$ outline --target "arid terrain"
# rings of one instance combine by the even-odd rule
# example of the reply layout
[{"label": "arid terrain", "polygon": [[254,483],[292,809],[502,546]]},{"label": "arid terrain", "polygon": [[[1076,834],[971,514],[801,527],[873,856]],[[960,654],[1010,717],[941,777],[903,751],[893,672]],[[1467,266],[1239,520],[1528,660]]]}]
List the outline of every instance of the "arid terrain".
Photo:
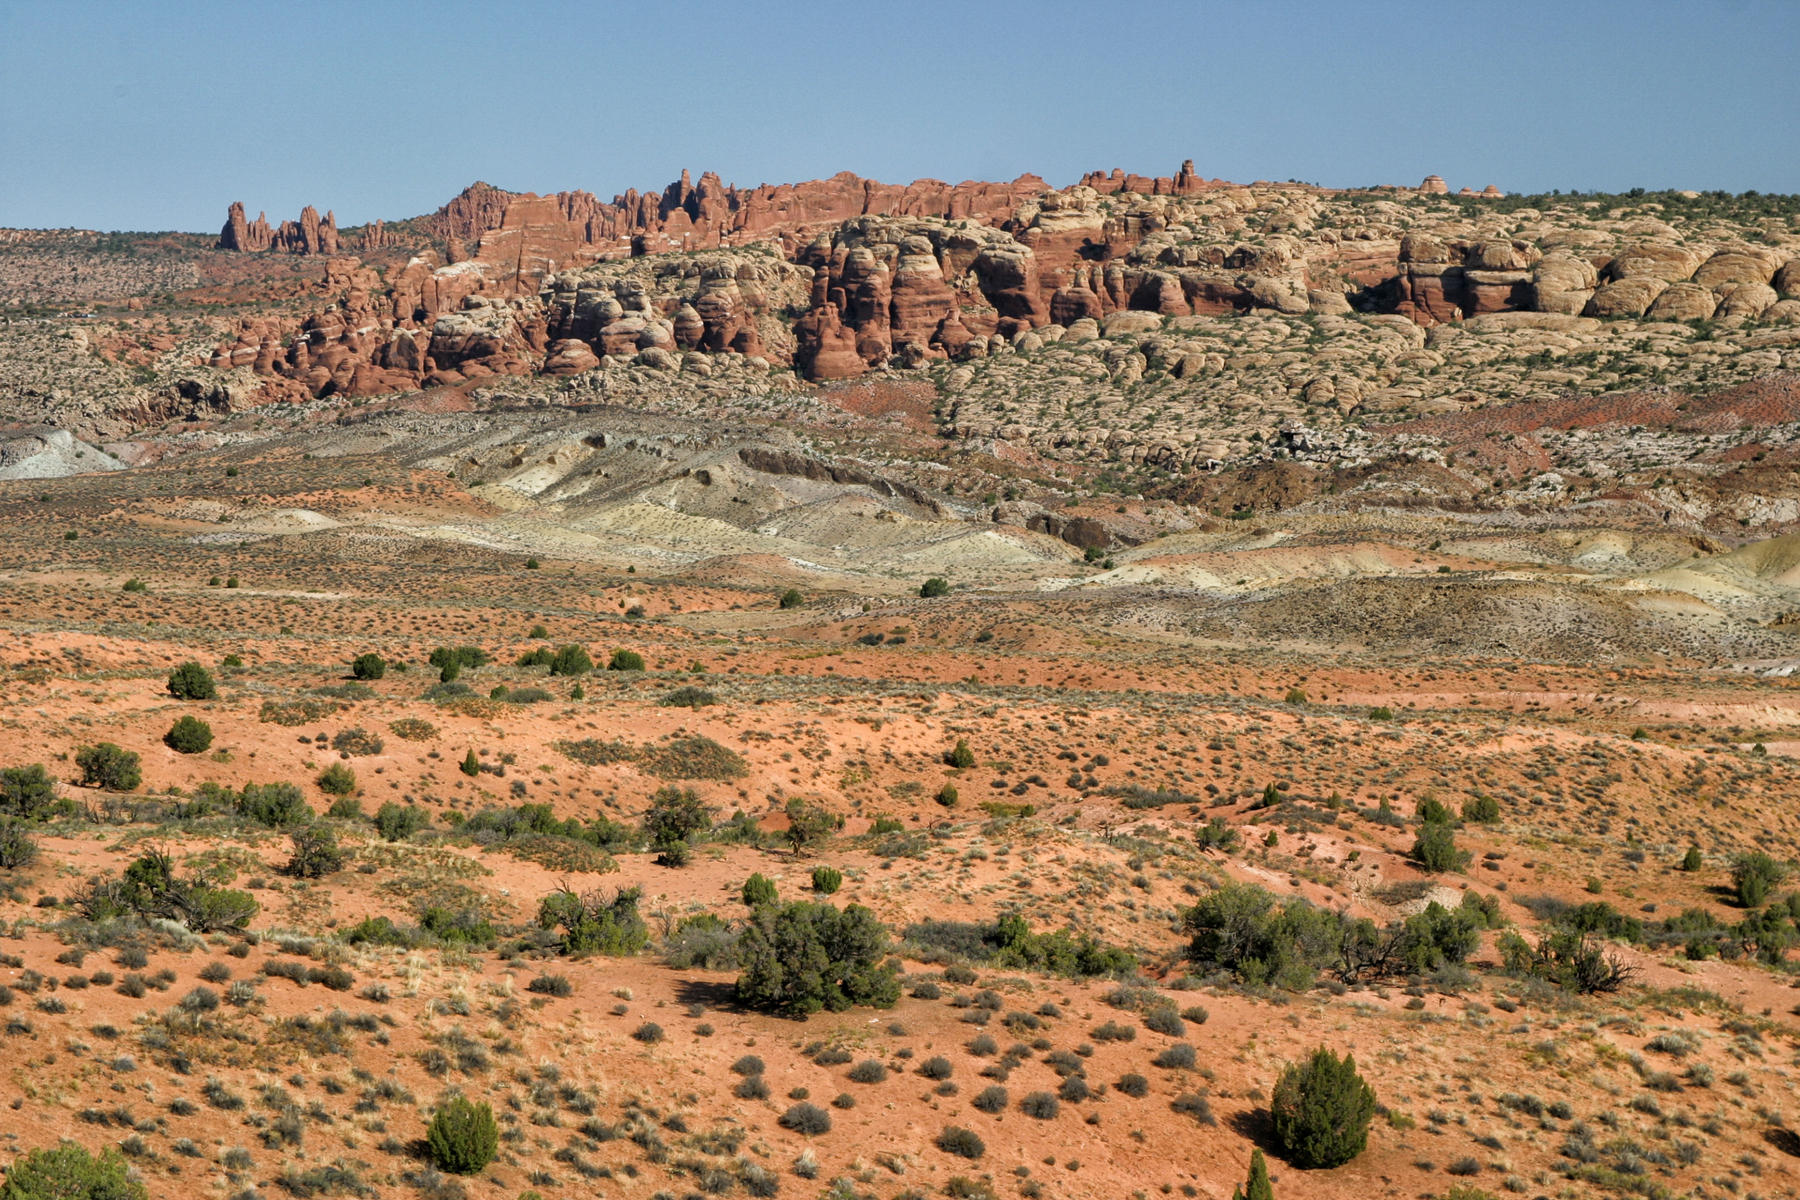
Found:
[{"label": "arid terrain", "polygon": [[[339,231],[330,213],[270,224],[234,205],[222,235],[0,232],[0,769],[0,1164],[61,1139],[120,1150],[153,1197],[1155,1197],[1230,1198],[1263,1149],[1279,1198],[1796,1197],[1800,1177],[1800,198],[1710,193],[1530,196],[1207,180],[1186,163],[1175,175],[890,186],[850,177],[740,191],[710,175],[612,201],[471,187],[435,214]],[[757,938],[796,900],[872,913],[899,996],[800,1013],[757,994]],[[1276,1079],[1319,1047],[1353,1055],[1377,1102],[1366,1150],[1329,1169],[1289,1161],[1273,1117]],[[498,1154],[471,1174],[440,1172],[426,1127],[451,1094],[492,1105]]]}]

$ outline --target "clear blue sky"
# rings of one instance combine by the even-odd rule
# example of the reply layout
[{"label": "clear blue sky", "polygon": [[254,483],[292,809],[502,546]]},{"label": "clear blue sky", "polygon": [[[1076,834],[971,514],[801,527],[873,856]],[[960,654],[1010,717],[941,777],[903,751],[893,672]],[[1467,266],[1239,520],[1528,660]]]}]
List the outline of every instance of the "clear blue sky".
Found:
[{"label": "clear blue sky", "polygon": [[1303,179],[1330,185],[1416,182],[1435,171],[1453,186],[1496,184],[1508,190],[1674,187],[1800,192],[1800,0],[1438,0],[1433,3],[1300,0],[838,3],[412,3],[0,0],[0,226],[217,230],[232,199],[285,219],[310,202],[347,224],[430,212],[475,178],[516,190],[588,189],[604,197],[711,168],[738,185],[806,179],[846,169],[884,180],[1006,178],[1031,170],[1060,185],[1095,167],[1167,175],[1189,156],[1208,177]]}]

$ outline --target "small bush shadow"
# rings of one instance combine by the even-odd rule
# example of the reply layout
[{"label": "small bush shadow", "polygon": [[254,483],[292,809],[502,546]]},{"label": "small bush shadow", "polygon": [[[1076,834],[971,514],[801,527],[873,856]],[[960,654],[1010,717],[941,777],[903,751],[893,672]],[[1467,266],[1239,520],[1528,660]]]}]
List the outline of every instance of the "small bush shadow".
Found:
[{"label": "small bush shadow", "polygon": [[736,999],[734,985],[728,982],[700,979],[682,979],[677,981],[675,988],[675,999],[685,1005],[703,1004],[706,1008],[732,1011],[744,1011]]}]

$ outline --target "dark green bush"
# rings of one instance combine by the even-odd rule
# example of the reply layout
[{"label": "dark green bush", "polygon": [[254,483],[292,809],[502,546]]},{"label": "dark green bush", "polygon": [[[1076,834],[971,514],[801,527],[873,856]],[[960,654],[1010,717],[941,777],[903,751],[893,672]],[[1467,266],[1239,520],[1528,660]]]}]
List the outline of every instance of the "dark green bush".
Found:
[{"label": "dark green bush", "polygon": [[210,671],[195,661],[188,661],[174,668],[167,678],[166,685],[169,694],[178,700],[207,700],[216,699],[218,694],[214,678]]},{"label": "dark green bush", "polygon": [[292,854],[285,871],[296,878],[310,879],[323,877],[341,870],[345,864],[347,857],[331,828],[320,822],[293,830],[290,834]]},{"label": "dark green bush", "polygon": [[1492,797],[1481,795],[1470,797],[1462,806],[1462,817],[1465,822],[1480,824],[1493,824],[1499,820],[1500,808],[1498,801]]},{"label": "dark green bush", "polygon": [[1290,1161],[1301,1168],[1330,1168],[1348,1162],[1363,1151],[1376,1104],[1374,1092],[1356,1071],[1353,1054],[1340,1059],[1330,1050],[1320,1046],[1304,1063],[1291,1065],[1284,1070],[1274,1088],[1271,1107],[1275,1138]]},{"label": "dark green bush", "polygon": [[703,803],[694,789],[665,786],[654,793],[643,821],[643,833],[652,846],[660,850],[675,842],[690,844],[713,825],[711,810]]},{"label": "dark green bush", "polygon": [[645,661],[642,655],[637,652],[621,648],[615,649],[609,660],[607,669],[611,671],[645,671]]},{"label": "dark green bush", "polygon": [[132,1179],[125,1159],[116,1149],[106,1149],[97,1158],[77,1143],[66,1141],[53,1148],[39,1148],[18,1156],[7,1169],[4,1183],[0,1185],[0,1200],[148,1200],[149,1193],[145,1185]]},{"label": "dark green bush", "polygon": [[975,765],[976,759],[967,739],[959,738],[953,748],[945,754],[945,762],[952,767],[962,769],[971,767]]},{"label": "dark green bush", "polygon": [[1461,871],[1468,865],[1470,854],[1457,848],[1453,828],[1447,822],[1431,821],[1420,826],[1410,857],[1425,870],[1434,873]]},{"label": "dark green bush", "polygon": [[378,680],[384,677],[387,667],[387,662],[379,653],[367,652],[352,659],[351,672],[355,679],[365,681]]},{"label": "dark green bush", "polygon": [[598,891],[580,894],[567,889],[549,895],[541,902],[537,920],[542,929],[560,929],[562,951],[577,955],[595,953],[613,956],[635,954],[648,942],[648,929],[638,911],[637,903],[641,895],[641,889],[627,888],[608,896]]},{"label": "dark green bush", "polygon": [[589,674],[594,668],[594,664],[587,650],[582,646],[575,644],[568,644],[558,648],[551,657],[548,664],[550,676],[575,676]]},{"label": "dark green bush", "polygon": [[56,784],[41,763],[0,769],[0,813],[31,820],[41,819],[50,815],[57,801]]},{"label": "dark green bush", "polygon": [[280,782],[264,784],[247,784],[233,799],[233,805],[237,812],[245,818],[270,827],[280,828],[311,821],[315,815],[298,788],[293,784]]},{"label": "dark green bush", "polygon": [[780,595],[778,603],[781,609],[791,609],[799,607],[805,603],[805,596],[796,588],[791,587]]},{"label": "dark green bush", "polygon": [[843,818],[818,805],[808,803],[799,797],[790,797],[785,805],[784,814],[788,823],[785,838],[796,854],[805,853],[816,848],[843,826]]},{"label": "dark green bush", "polygon": [[803,1014],[825,1009],[836,1012],[855,1006],[891,1007],[899,998],[900,986],[896,967],[888,961],[888,932],[868,909],[853,904],[841,911],[829,905],[806,902],[764,904],[754,909],[742,935],[738,949],[744,966],[735,988],[739,1001],[753,1008]]},{"label": "dark green bush", "polygon": [[1510,973],[1538,978],[1579,994],[1602,994],[1617,991],[1635,974],[1635,969],[1608,952],[1592,934],[1568,929],[1557,929],[1541,938],[1535,946],[1516,934],[1503,934],[1498,945],[1504,966]]},{"label": "dark green bush", "polygon": [[459,1095],[449,1098],[439,1106],[427,1130],[427,1143],[431,1159],[440,1168],[455,1174],[471,1175],[480,1172],[494,1160],[498,1142],[498,1129],[490,1106],[486,1103],[475,1104]]},{"label": "dark green bush", "polygon": [[429,825],[430,815],[426,809],[414,804],[403,805],[389,801],[383,803],[373,819],[377,831],[384,840],[391,842],[403,841]]},{"label": "dark green bush", "polygon": [[1229,883],[1203,898],[1183,914],[1183,926],[1192,936],[1190,955],[1202,966],[1227,971],[1249,986],[1275,986],[1297,991],[1311,985],[1320,967],[1331,961],[1341,944],[1338,918],[1294,897],[1278,903],[1273,895],[1256,884]]},{"label": "dark green bush", "polygon": [[948,581],[941,577],[930,577],[922,584],[919,590],[920,598],[935,598],[949,594],[950,588]]},{"label": "dark green bush", "polygon": [[812,873],[812,887],[815,892],[822,895],[831,895],[840,890],[843,882],[842,872],[829,866],[817,866]]},{"label": "dark green bush", "polygon": [[658,703],[664,707],[686,707],[696,709],[715,705],[719,703],[717,695],[710,690],[693,685],[684,685],[662,696]]},{"label": "dark green bush", "polygon": [[141,760],[137,753],[125,750],[114,743],[104,742],[80,749],[77,754],[76,761],[81,771],[84,786],[101,788],[105,790],[123,792],[137,788],[141,782]]},{"label": "dark green bush", "polygon": [[170,749],[182,754],[196,754],[207,750],[213,744],[213,731],[208,723],[191,715],[183,715],[176,720],[165,734],[163,740]]},{"label": "dark green bush", "polygon": [[1739,904],[1747,908],[1759,907],[1787,876],[1788,868],[1764,852],[1754,852],[1737,857],[1733,864],[1731,877],[1735,895]]},{"label": "dark green bush", "polygon": [[776,885],[759,871],[748,877],[741,888],[741,899],[746,906],[754,909],[764,905],[775,904],[778,900]]},{"label": "dark green bush", "polygon": [[343,796],[353,793],[357,788],[357,780],[354,770],[342,762],[333,762],[324,769],[315,781],[317,786],[328,795]]},{"label": "dark green bush", "polygon": [[0,816],[0,869],[13,870],[30,865],[36,858],[38,851],[37,842],[29,835],[26,823],[14,816]]}]

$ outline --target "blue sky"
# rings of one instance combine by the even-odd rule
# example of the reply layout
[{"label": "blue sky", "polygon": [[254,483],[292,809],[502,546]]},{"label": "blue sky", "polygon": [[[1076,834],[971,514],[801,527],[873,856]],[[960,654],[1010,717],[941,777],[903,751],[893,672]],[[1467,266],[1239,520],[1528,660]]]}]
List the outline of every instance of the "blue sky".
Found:
[{"label": "blue sky", "polygon": [[0,0],[0,226],[216,230],[231,200],[285,219],[310,202],[346,224],[430,212],[475,178],[518,190],[588,189],[604,197],[710,169],[741,185],[812,178],[845,169],[884,180],[1007,178],[1032,170],[1059,186],[1096,167],[1169,174],[1187,157],[1208,177],[1294,179],[1348,186],[1444,176],[1452,186],[1496,184],[1508,190],[1683,188],[1800,192],[1800,90],[1792,76],[1800,41],[1800,0],[1588,0],[1425,3],[1303,0],[955,3],[462,3],[242,3]]}]

